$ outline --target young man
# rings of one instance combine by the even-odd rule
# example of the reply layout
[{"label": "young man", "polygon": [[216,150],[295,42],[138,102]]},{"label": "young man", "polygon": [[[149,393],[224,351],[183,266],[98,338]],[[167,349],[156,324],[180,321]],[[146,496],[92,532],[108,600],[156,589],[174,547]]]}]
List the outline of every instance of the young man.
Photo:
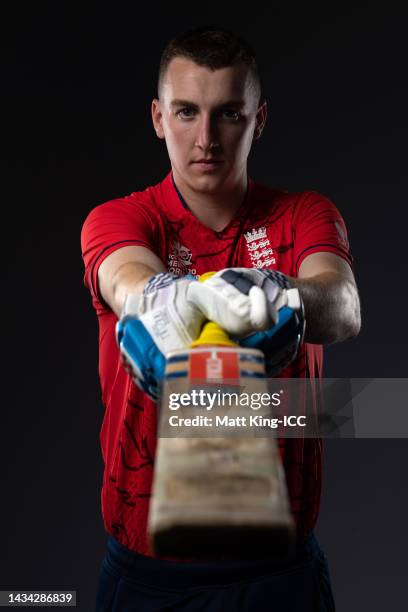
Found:
[{"label": "young man", "polygon": [[[290,287],[297,288],[303,304],[306,327],[304,340],[291,364],[279,372],[282,377],[320,377],[322,372],[322,344],[345,340],[359,333],[360,310],[344,221],[333,204],[317,192],[290,193],[255,183],[247,176],[247,160],[253,141],[261,136],[267,116],[266,102],[261,103],[260,83],[254,56],[248,45],[228,31],[203,27],[172,40],[162,54],[157,97],[152,103],[152,119],[157,136],[166,142],[172,171],[157,185],[96,207],[86,218],[81,237],[85,277],[99,321],[99,370],[105,415],[100,436],[105,469],[102,493],[103,520],[109,536],[107,554],[101,570],[97,610],[220,610],[283,610],[316,611],[334,609],[326,560],[312,532],[318,515],[321,483],[321,441],[317,439],[280,439],[280,447],[298,539],[297,556],[284,568],[265,562],[215,560],[207,563],[153,558],[145,538],[154,462],[157,428],[156,385],[167,350],[189,346],[199,333],[204,320],[212,319],[245,344],[245,339],[270,328],[276,319],[275,298]],[[115,334],[116,322],[126,314],[138,322],[140,343],[131,363],[131,375],[123,368]],[[208,271],[220,271],[215,277],[199,284],[194,278]]]}]

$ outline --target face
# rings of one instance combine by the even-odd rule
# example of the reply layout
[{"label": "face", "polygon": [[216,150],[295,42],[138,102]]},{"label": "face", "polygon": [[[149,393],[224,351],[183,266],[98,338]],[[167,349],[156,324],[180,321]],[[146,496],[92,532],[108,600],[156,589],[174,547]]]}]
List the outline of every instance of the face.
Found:
[{"label": "face", "polygon": [[258,108],[258,100],[248,68],[242,64],[213,71],[184,58],[174,58],[170,63],[164,78],[159,100],[155,99],[152,103],[152,115],[154,127],[159,138],[165,139],[176,183],[181,187],[185,185],[198,192],[219,193],[232,189],[241,181],[246,183],[247,161],[253,140],[261,135],[266,118],[266,103]]}]

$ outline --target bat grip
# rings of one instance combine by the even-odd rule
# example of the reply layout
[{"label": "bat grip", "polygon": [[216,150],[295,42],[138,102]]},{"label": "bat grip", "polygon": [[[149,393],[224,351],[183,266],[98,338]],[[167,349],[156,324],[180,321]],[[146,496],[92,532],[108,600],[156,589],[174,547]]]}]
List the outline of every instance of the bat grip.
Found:
[{"label": "bat grip", "polygon": [[[206,346],[230,346],[234,347],[239,345],[237,343],[231,340],[226,331],[221,328],[218,324],[212,321],[207,321],[204,325],[198,338],[192,343],[191,347]],[[208,272],[202,275],[201,274],[199,281],[202,282],[211,277],[216,272]]]}]

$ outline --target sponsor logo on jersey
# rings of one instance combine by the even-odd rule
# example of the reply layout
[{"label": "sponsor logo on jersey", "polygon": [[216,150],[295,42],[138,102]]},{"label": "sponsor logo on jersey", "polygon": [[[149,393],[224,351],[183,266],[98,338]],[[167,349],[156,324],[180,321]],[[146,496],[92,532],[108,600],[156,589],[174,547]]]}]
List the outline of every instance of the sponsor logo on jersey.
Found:
[{"label": "sponsor logo on jersey", "polygon": [[195,268],[192,267],[192,252],[188,248],[176,241],[172,241],[170,245],[170,251],[168,257],[168,271],[179,276],[190,274],[197,276],[197,272]]},{"label": "sponsor logo on jersey", "polygon": [[262,227],[252,229],[251,231],[244,233],[244,235],[249,256],[253,267],[259,269],[276,264],[276,260],[273,254],[273,249],[271,248],[267,233],[266,227],[262,226]]}]

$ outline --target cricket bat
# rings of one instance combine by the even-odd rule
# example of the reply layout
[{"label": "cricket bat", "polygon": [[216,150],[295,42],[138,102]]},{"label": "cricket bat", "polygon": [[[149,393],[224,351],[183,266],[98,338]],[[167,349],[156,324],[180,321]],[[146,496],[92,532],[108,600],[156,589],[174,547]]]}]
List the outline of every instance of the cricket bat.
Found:
[{"label": "cricket bat", "polygon": [[[189,395],[202,389],[213,391],[250,388],[255,378],[258,392],[265,376],[264,356],[260,350],[243,348],[235,343],[213,322],[207,322],[200,337],[190,349],[178,350],[167,355],[166,367],[158,423],[158,441],[148,523],[148,537],[153,554],[174,557],[191,557],[199,559],[222,558],[265,558],[283,560],[292,553],[295,539],[295,525],[291,514],[284,471],[276,439],[272,437],[256,437],[233,435],[222,437],[208,433],[197,415],[196,437],[191,437],[191,427],[188,435],[178,434],[169,424],[170,415],[178,414],[169,410],[170,400],[174,395],[175,389]],[[183,417],[189,414],[190,406],[184,405]],[[240,406],[232,406],[228,414],[233,415]],[[210,413],[201,409],[202,419]]]}]

